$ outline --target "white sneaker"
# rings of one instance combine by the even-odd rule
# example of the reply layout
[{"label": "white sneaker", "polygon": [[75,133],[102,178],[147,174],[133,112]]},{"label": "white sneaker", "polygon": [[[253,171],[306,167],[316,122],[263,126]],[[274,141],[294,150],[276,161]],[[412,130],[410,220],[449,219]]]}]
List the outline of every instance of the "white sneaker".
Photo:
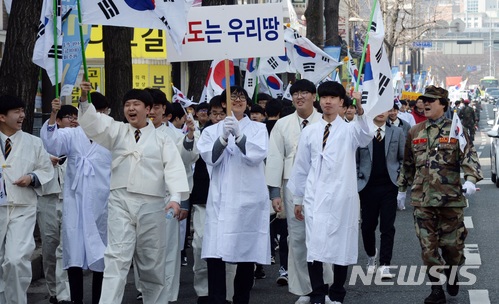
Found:
[{"label": "white sneaker", "polygon": [[377,250],[376,248],[375,255],[371,257],[369,256],[368,255],[367,269],[367,273],[369,274],[373,274],[376,272],[377,266],[376,257],[377,259]]},{"label": "white sneaker", "polygon": [[378,271],[380,274],[381,279],[391,279],[395,277],[395,275],[391,273],[390,272],[390,268],[387,266],[384,265],[380,267],[379,266]]},{"label": "white sneaker", "polygon": [[294,303],[297,304],[309,304],[310,302],[310,297],[308,296],[300,296],[296,302]]}]

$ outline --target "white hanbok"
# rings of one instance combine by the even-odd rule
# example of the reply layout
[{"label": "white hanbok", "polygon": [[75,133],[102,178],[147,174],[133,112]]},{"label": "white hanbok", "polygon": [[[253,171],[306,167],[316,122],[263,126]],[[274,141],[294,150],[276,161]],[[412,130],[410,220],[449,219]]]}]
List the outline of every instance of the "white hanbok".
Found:
[{"label": "white hanbok", "polygon": [[295,204],[299,204],[303,201],[306,230],[307,262],[318,261],[340,265],[349,265],[357,263],[358,247],[358,232],[360,207],[357,188],[355,152],[359,146],[366,146],[372,139],[374,135],[374,125],[371,119],[363,115],[355,122],[347,123],[339,116],[331,123],[330,132],[324,151],[322,149],[323,134],[327,122],[323,120],[304,129],[301,136],[292,172],[287,186],[295,197]]},{"label": "white hanbok", "polygon": [[81,127],[58,129],[57,125],[49,126],[47,120],[42,127],[40,135],[48,152],[54,155],[67,155],[67,164],[63,195],[64,195],[63,214],[63,268],[78,267],[100,272],[104,271],[104,253],[107,243],[107,206],[110,189],[111,165],[111,152],[96,143],[91,143]]},{"label": "white hanbok", "polygon": [[233,135],[229,136],[228,145],[216,161],[212,161],[212,152],[214,144],[223,133],[224,126],[223,122],[205,128],[198,143],[198,149],[201,156],[207,164],[211,178],[206,210],[206,219],[202,251],[202,258],[219,258],[227,262],[256,262],[262,264],[270,264],[269,219],[269,200],[264,171],[264,160],[267,156],[268,142],[268,134],[264,124],[252,121],[246,116],[238,122],[240,130],[246,137],[246,154],[242,153],[239,147],[237,147]]}]

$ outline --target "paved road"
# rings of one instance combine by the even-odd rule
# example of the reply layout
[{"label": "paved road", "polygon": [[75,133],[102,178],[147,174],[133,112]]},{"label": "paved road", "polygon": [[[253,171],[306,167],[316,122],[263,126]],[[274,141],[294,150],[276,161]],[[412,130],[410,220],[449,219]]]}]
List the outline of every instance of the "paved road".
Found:
[{"label": "paved road", "polygon": [[[499,270],[498,245],[498,222],[499,207],[498,200],[499,190],[490,180],[490,164],[489,157],[490,141],[485,132],[491,127],[486,125],[487,119],[493,119],[492,106],[487,105],[482,112],[481,119],[481,132],[477,133],[475,144],[480,155],[480,160],[486,179],[480,183],[481,191],[469,200],[469,206],[466,210],[466,224],[469,230],[469,234],[466,241],[467,251],[467,265],[466,281],[474,284],[461,287],[461,291],[457,297],[447,297],[449,303],[467,303],[476,304],[499,303],[499,281],[496,276]],[[393,272],[398,274],[396,278],[384,285],[378,284],[372,280],[350,275],[347,286],[347,296],[344,303],[372,304],[377,303],[423,303],[423,299],[429,294],[430,286],[425,286],[426,280],[422,284],[408,285],[409,278],[415,278],[420,275],[421,266],[420,251],[419,245],[415,235],[411,211],[410,208],[397,213],[394,253],[392,264],[397,267]],[[297,297],[288,293],[286,287],[279,287],[275,283],[278,273],[278,265],[264,267],[268,277],[257,281],[251,295],[251,303],[267,304],[284,303],[289,304],[294,303]],[[178,303],[196,303],[196,297],[192,284],[193,280],[192,269],[192,256],[189,248],[189,266],[182,267],[180,296]],[[43,279],[34,282],[29,290],[28,303],[44,304],[49,302]],[[129,274],[123,303],[138,304],[132,274]],[[86,289],[85,291],[86,303],[90,303],[90,286],[91,276],[86,275],[85,280]],[[364,267],[366,260],[366,256],[362,249],[362,245],[359,239],[359,266]]]}]

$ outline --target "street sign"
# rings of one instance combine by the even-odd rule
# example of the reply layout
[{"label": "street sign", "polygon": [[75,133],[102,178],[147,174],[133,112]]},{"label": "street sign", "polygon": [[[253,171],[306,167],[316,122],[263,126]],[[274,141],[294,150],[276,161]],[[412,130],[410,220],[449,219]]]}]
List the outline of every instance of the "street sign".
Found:
[{"label": "street sign", "polygon": [[413,43],[413,47],[416,48],[431,48],[432,46],[432,41],[414,41]]}]

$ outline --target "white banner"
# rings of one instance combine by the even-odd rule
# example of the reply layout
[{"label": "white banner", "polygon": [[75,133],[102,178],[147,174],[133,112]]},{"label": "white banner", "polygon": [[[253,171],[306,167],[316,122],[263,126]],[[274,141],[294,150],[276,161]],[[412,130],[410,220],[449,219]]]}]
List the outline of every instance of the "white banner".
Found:
[{"label": "white banner", "polygon": [[167,58],[168,62],[226,59],[258,57],[281,56],[285,55],[283,29],[283,14],[282,3],[268,4],[234,5],[194,7],[189,11],[187,32],[182,45],[182,54],[178,53],[173,46],[169,36],[167,38]]}]

